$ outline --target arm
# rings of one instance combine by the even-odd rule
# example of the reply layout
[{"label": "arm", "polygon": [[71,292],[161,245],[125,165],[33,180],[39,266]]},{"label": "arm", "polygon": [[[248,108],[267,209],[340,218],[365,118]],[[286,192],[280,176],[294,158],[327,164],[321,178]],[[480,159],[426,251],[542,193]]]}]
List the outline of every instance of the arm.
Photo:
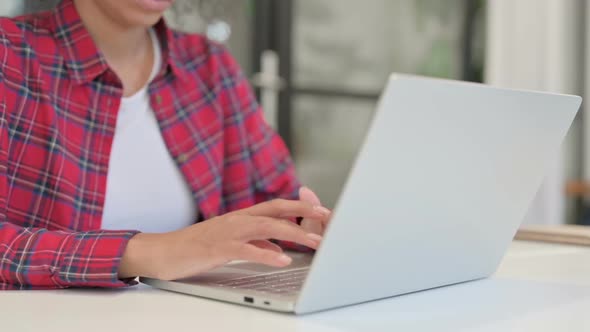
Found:
[{"label": "arm", "polygon": [[45,229],[20,227],[10,221],[8,192],[10,183],[9,156],[9,132],[10,110],[13,106],[9,97],[5,81],[5,69],[12,65],[11,61],[16,61],[15,55],[11,54],[9,41],[0,27],[0,289],[59,288],[75,286],[92,287],[121,287],[127,284],[117,278],[117,270],[127,242],[135,233],[131,232],[116,232],[96,231],[79,233],[73,232],[49,231]]},{"label": "arm", "polygon": [[[4,107],[6,101],[2,100],[0,105],[0,289],[59,288],[75,286],[80,287],[121,287],[127,284],[117,278],[117,270],[128,239],[135,234],[131,232],[115,232],[97,231],[77,233],[71,232],[50,231],[37,228],[23,228],[11,223],[8,217],[7,208],[7,190],[8,186],[7,165],[7,145],[8,139],[6,113]],[[0,95],[4,96],[2,83],[0,83]]]},{"label": "arm", "polygon": [[[254,185],[256,203],[263,202],[274,198],[299,199],[299,190],[301,186],[297,178],[295,168],[289,152],[285,144],[281,138],[268,124],[261,109],[256,100],[250,85],[237,63],[228,51],[223,48],[219,55],[221,66],[221,78],[224,83],[231,82],[230,87],[223,92],[221,100],[227,117],[233,120],[226,120],[226,131],[236,129],[231,126],[236,126],[234,119],[243,117],[243,129],[246,136],[240,138],[242,144],[231,144],[245,150],[253,166],[249,175]],[[322,227],[314,225],[319,222],[306,220],[304,229],[310,233],[323,234]],[[281,246],[287,249],[293,249],[301,251],[306,251],[310,249],[287,241],[277,241]],[[311,193],[312,200],[300,197],[315,205],[321,205],[315,194],[308,189],[305,190]],[[243,153],[245,151],[229,151],[234,154]],[[296,218],[289,219],[295,223]]]},{"label": "arm", "polygon": [[242,131],[241,135],[231,137],[232,142],[227,152],[232,155],[247,155],[252,166],[250,177],[255,194],[255,202],[258,203],[276,198],[299,199],[298,191],[300,186],[290,154],[283,140],[268,124],[251,88],[250,84],[236,61],[226,49],[220,46],[213,46],[221,49],[218,53],[219,62],[220,84],[224,85],[223,92],[220,96],[226,119],[225,128],[226,132],[232,131]]}]

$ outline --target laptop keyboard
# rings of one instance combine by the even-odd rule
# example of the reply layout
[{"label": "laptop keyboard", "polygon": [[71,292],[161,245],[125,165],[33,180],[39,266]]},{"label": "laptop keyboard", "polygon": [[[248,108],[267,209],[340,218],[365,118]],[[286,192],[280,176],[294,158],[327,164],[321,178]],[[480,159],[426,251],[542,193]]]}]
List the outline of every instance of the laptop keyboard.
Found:
[{"label": "laptop keyboard", "polygon": [[310,267],[304,267],[306,268],[295,269],[282,272],[277,272],[237,278],[220,281],[215,283],[216,286],[220,287],[236,289],[244,289],[253,290],[258,292],[282,295],[289,295],[297,293],[302,287],[304,281]]}]

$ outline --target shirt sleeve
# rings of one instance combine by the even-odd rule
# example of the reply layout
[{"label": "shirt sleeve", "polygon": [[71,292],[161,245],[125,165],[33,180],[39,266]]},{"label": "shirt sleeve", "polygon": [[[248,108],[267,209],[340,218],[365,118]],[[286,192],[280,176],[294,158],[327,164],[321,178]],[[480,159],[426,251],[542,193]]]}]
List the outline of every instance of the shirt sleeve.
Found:
[{"label": "shirt sleeve", "polygon": [[118,279],[118,268],[128,240],[136,233],[131,231],[101,231],[79,232],[50,231],[38,228],[23,228],[11,222],[8,214],[9,156],[9,115],[11,104],[6,95],[4,75],[11,61],[10,44],[0,25],[0,289],[25,289],[79,287],[124,287],[132,281],[125,282]]}]

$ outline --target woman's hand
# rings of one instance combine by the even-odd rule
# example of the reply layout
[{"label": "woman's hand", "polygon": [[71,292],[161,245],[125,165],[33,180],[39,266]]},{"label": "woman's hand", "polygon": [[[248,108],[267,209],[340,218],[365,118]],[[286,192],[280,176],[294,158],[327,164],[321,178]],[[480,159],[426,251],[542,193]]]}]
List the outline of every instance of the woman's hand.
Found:
[{"label": "woman's hand", "polygon": [[326,223],[330,213],[327,209],[304,200],[294,201],[277,199],[217,217],[174,232],[158,234],[139,233],[128,242],[119,270],[119,278],[142,276],[168,280],[190,277],[222,265],[233,260],[245,260],[277,267],[290,265],[291,259],[283,253],[281,248],[268,240],[274,239],[294,242],[315,249],[321,240],[321,236],[283,218],[300,216],[320,224]]}]

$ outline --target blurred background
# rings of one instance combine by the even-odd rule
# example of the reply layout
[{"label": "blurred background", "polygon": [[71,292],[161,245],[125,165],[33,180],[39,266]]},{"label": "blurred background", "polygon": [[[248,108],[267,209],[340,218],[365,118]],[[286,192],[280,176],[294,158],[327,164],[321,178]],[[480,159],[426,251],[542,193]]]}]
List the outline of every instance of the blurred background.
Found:
[{"label": "blurred background", "polygon": [[[334,205],[371,120],[380,92],[392,71],[487,83],[504,87],[530,89],[590,96],[590,72],[588,64],[590,33],[590,0],[247,0],[177,0],[176,5],[165,15],[170,25],[182,30],[206,34],[210,38],[228,45],[252,81],[268,120],[284,138],[292,152],[302,181],[315,190],[330,208]],[[553,166],[530,209],[526,223],[549,224],[575,223],[590,224],[588,197],[590,191],[590,135],[590,117],[578,117],[565,142],[562,155]],[[49,9],[59,1],[53,0],[3,0],[0,4],[0,15],[9,16]]]}]

